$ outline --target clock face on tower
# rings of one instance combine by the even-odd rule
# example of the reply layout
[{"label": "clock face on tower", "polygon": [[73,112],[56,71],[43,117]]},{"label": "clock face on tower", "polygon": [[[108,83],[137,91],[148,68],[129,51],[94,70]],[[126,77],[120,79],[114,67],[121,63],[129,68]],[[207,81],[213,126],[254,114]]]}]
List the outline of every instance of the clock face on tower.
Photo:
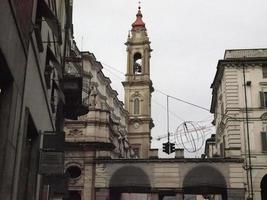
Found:
[{"label": "clock face on tower", "polygon": [[137,129],[139,128],[140,124],[137,122],[134,123],[134,128]]}]

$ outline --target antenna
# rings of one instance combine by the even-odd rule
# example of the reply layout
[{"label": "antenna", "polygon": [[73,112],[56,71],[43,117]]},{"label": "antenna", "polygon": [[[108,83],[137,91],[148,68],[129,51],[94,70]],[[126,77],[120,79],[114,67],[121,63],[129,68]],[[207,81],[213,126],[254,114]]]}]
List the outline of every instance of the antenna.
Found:
[{"label": "antenna", "polygon": [[169,125],[169,97],[167,94],[167,126],[168,140],[168,144],[170,142],[170,138]]}]

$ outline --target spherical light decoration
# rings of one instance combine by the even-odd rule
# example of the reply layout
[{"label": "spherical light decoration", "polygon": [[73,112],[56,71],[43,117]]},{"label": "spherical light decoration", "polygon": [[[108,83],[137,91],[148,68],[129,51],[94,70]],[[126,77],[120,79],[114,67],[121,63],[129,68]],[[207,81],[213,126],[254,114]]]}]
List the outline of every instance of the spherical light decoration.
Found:
[{"label": "spherical light decoration", "polygon": [[198,123],[190,121],[185,121],[177,127],[176,131],[174,134],[175,142],[177,146],[182,146],[187,152],[192,153],[199,151],[204,145],[205,141],[204,127],[201,127]]}]

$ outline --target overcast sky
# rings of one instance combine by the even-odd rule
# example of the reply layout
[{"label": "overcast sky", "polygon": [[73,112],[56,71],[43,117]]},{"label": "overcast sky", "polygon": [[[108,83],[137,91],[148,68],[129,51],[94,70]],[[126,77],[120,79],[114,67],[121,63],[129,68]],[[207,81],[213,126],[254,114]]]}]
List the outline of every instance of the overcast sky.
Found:
[{"label": "overcast sky", "polygon": [[[142,0],[141,4],[144,21],[146,25],[153,50],[151,60],[151,76],[155,89],[204,107],[210,108],[211,96],[210,86],[214,77],[218,60],[223,58],[225,49],[256,48],[267,48],[267,0],[161,0]],[[124,91],[121,83],[124,79],[124,74],[126,70],[126,41],[128,32],[131,28],[131,24],[135,21],[138,4],[138,0],[74,0],[74,36],[80,50],[92,52],[103,65],[105,75],[111,78],[113,89],[118,91],[120,100],[124,100]],[[170,99],[170,131],[175,132],[176,128],[184,121],[206,121],[198,124],[209,127],[213,116],[208,112]],[[166,135],[166,97],[157,91],[152,94],[152,117],[156,126],[152,129],[152,137],[156,139],[158,135]],[[152,140],[152,146],[161,148],[161,143],[166,141],[164,139],[160,141]]]}]

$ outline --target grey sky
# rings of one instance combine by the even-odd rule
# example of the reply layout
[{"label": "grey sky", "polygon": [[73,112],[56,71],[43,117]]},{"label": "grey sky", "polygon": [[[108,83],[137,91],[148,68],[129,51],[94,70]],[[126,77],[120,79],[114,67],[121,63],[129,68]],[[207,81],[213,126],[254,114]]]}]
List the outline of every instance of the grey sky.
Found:
[{"label": "grey sky", "polygon": [[[267,0],[167,0],[163,1],[155,0],[142,0],[142,7],[143,19],[146,25],[151,42],[151,46],[153,50],[151,60],[151,78],[156,89],[199,105],[210,108],[211,92],[210,86],[214,77],[218,60],[223,58],[225,49],[242,48],[267,48],[267,17],[266,13],[267,5]],[[121,101],[123,98],[123,88],[120,82],[124,79],[124,75],[105,65],[106,64],[124,73],[126,69],[126,48],[124,44],[137,12],[138,0],[74,0],[74,36],[80,49],[92,52],[103,65],[105,74],[111,79],[113,88],[119,92]],[[197,121],[210,119],[203,124],[209,126],[212,119],[210,113],[176,101],[171,100],[169,109],[178,116],[170,114],[170,129],[172,133],[183,120]],[[152,131],[153,137],[166,134],[166,110],[162,107],[166,107],[166,97],[155,91],[152,96],[152,116],[156,126]],[[156,147],[161,147],[160,143],[164,141],[158,142],[153,140],[152,145]]]}]

